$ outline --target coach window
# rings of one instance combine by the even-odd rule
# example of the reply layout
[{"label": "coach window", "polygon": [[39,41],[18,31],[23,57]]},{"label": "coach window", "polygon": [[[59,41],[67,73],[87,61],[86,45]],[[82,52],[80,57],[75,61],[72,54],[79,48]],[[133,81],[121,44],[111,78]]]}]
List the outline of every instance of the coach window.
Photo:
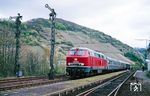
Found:
[{"label": "coach window", "polygon": [[99,54],[98,53],[98,57],[101,58],[101,55]]},{"label": "coach window", "polygon": [[104,55],[102,55],[102,58],[104,58]]},{"label": "coach window", "polygon": [[94,53],[95,57],[99,58],[98,54],[96,53]]},{"label": "coach window", "polygon": [[93,54],[90,50],[90,56],[93,56]]},{"label": "coach window", "polygon": [[94,52],[94,56],[97,57],[97,54],[95,53]]},{"label": "coach window", "polygon": [[91,56],[90,50],[89,52],[88,50],[88,54]]},{"label": "coach window", "polygon": [[102,55],[100,55],[100,58],[102,58]]},{"label": "coach window", "polygon": [[105,59],[107,59],[105,55],[104,58]]}]

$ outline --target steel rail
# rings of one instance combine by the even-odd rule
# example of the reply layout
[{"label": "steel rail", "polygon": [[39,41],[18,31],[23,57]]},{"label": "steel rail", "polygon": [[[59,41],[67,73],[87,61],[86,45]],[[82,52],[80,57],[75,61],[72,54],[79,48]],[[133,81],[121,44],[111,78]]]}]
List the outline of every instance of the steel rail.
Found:
[{"label": "steel rail", "polygon": [[[134,72],[128,76],[125,80],[114,89],[108,96],[113,96],[117,96],[118,92],[124,83],[132,76],[134,76],[132,75],[136,72]],[[113,95],[113,94],[114,94],[115,95]]]},{"label": "steel rail", "polygon": [[126,72],[125,73],[118,76],[102,84],[95,87],[84,92],[77,95],[78,96],[86,96],[90,94],[96,90],[97,89],[101,87],[105,86],[109,84],[113,81],[119,78],[125,74]]},{"label": "steel rail", "polygon": [[10,90],[15,89],[27,87],[36,86],[41,85],[54,83],[62,81],[64,81],[68,80],[68,77],[66,77],[63,75],[59,76],[58,75],[56,79],[56,76],[54,80],[48,80],[48,78],[44,78],[40,77],[42,78],[39,77],[35,78],[37,77],[32,78],[34,77],[30,78],[26,78],[22,79],[24,78],[10,79],[10,81],[6,81],[8,80],[6,78],[2,83],[2,79],[0,85],[0,91]]},{"label": "steel rail", "polygon": [[[68,88],[61,90],[55,92],[49,93],[43,96],[84,96],[84,94],[89,92],[92,91],[92,87],[93,89],[94,91],[93,85],[94,87],[100,85],[100,83],[102,87],[102,83],[104,85],[110,84],[108,83],[104,83],[108,81],[108,80],[111,81],[120,77],[126,73],[128,71],[126,71],[122,73],[108,78],[95,81],[92,82],[87,84],[76,86]],[[84,92],[80,90],[85,90]],[[84,93],[79,93],[80,91]],[[89,89],[89,91],[86,91],[87,90]]]}]

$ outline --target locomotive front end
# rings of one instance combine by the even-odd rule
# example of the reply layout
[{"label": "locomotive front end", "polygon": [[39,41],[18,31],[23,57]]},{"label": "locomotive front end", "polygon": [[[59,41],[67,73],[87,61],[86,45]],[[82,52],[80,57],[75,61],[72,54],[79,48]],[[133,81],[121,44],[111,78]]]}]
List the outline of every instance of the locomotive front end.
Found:
[{"label": "locomotive front end", "polygon": [[66,67],[67,65],[66,71],[68,75],[72,77],[83,76],[88,72],[90,71],[88,66],[89,60],[88,55],[89,57],[89,55],[88,51],[84,49],[74,48],[70,50],[67,55],[66,60]]}]

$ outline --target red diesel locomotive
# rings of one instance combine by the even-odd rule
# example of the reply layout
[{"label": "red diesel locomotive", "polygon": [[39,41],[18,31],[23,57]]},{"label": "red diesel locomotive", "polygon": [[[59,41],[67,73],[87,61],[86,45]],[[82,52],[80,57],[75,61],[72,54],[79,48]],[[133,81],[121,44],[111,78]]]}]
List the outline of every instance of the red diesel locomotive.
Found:
[{"label": "red diesel locomotive", "polygon": [[69,50],[66,58],[66,65],[67,63],[66,71],[68,75],[72,77],[81,76],[85,76],[90,75],[94,73],[100,73],[105,70],[107,71],[107,70],[111,71],[109,70],[117,70],[126,69],[130,67],[130,64],[127,63],[122,61],[111,58],[101,53],[88,48],[80,47],[76,47],[78,48],[73,48]]}]

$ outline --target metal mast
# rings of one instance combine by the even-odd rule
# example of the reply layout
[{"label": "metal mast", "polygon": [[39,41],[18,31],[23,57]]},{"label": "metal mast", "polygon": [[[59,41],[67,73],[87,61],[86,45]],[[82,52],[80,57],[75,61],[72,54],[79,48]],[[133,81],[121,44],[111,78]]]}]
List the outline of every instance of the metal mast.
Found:
[{"label": "metal mast", "polygon": [[[150,61],[150,42],[147,48],[147,59],[149,59]],[[150,62],[149,61],[149,63],[150,63]]]},{"label": "metal mast", "polygon": [[[149,45],[148,44],[150,40],[148,39],[134,39],[137,40],[142,41],[146,41],[146,49],[148,49]],[[148,55],[148,50],[146,50],[145,58],[143,59],[146,59]]]},{"label": "metal mast", "polygon": [[15,59],[15,66],[14,71],[16,76],[19,77],[20,77],[22,73],[20,73],[20,66],[19,59],[19,55],[20,51],[19,53],[20,45],[20,32],[21,34],[20,28],[22,16],[21,17],[19,12],[18,15],[19,16],[10,17],[10,19],[15,19],[15,23],[16,27],[15,25],[16,30],[15,34],[16,42],[16,46]]},{"label": "metal mast", "polygon": [[54,79],[54,74],[55,76],[54,71],[54,67],[53,62],[54,58],[55,46],[55,22],[56,14],[54,10],[55,9],[49,8],[51,7],[47,4],[44,6],[47,8],[52,12],[49,14],[49,21],[50,19],[52,23],[51,30],[51,45],[50,58],[50,66],[51,68],[49,73],[48,74],[49,79]]}]

